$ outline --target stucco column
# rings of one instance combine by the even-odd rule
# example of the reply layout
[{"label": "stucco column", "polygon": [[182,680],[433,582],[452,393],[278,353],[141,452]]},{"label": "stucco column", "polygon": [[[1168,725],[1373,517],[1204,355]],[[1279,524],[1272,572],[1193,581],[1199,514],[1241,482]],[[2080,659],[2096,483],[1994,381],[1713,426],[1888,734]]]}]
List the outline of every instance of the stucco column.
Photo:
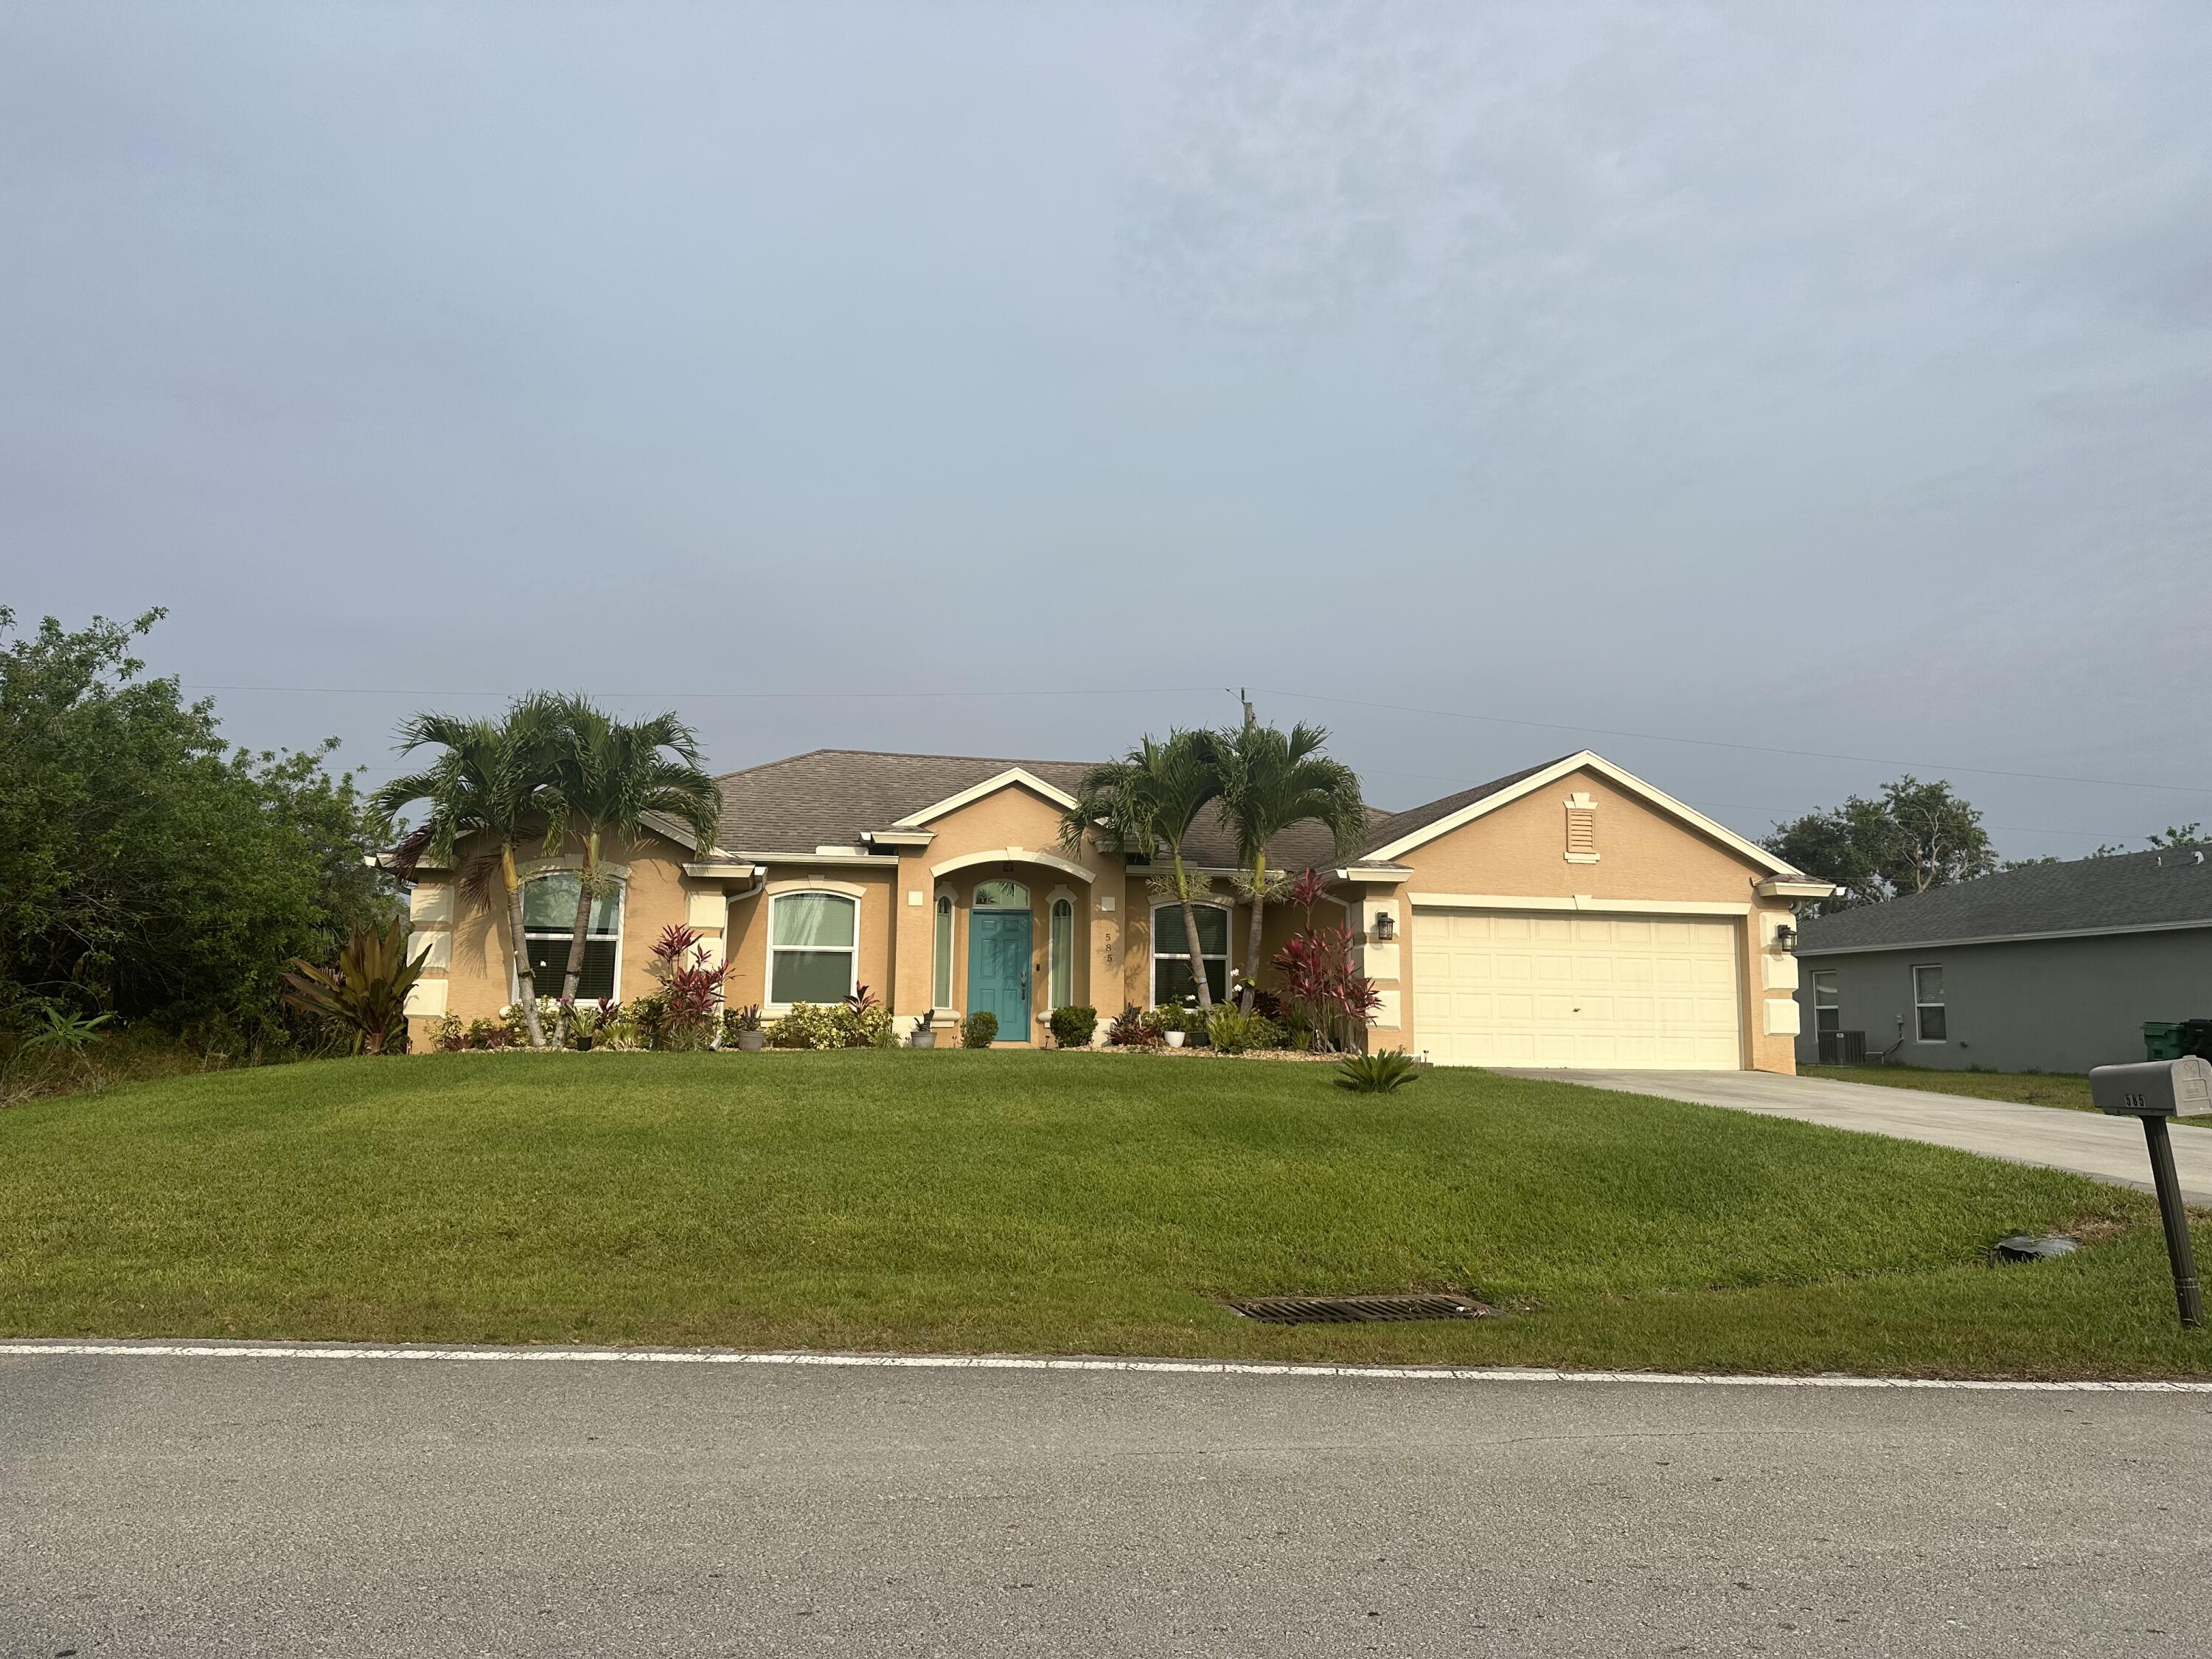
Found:
[{"label": "stucco column", "polygon": [[933,957],[934,930],[934,881],[931,875],[927,848],[902,849],[898,860],[898,876],[892,902],[891,981],[884,1001],[896,1018],[896,1027],[902,1036],[927,1018],[933,1000]]}]

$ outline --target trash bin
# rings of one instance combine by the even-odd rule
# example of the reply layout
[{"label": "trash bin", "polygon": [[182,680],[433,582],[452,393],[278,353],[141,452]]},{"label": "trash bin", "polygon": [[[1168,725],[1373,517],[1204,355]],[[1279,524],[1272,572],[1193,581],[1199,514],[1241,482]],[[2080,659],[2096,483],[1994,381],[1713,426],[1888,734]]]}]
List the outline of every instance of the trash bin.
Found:
[{"label": "trash bin", "polygon": [[2183,1056],[2194,1055],[2212,1060],[2212,1018],[2197,1018],[2179,1022],[2179,1038]]},{"label": "trash bin", "polygon": [[2142,1028],[2147,1060],[2169,1060],[2182,1058],[2184,1054],[2182,1026],[2175,1022],[2155,1021],[2145,1023]]}]

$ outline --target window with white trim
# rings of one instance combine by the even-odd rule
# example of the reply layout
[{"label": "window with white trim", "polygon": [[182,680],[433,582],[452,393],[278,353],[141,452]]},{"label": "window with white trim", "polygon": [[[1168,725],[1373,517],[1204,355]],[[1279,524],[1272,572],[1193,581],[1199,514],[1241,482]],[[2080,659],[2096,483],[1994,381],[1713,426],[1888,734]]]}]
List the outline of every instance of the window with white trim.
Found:
[{"label": "window with white trim", "polygon": [[769,1000],[781,1006],[801,1001],[819,1005],[840,1002],[857,989],[857,900],[826,890],[777,894],[772,900],[770,929]]},{"label": "window with white trim", "polygon": [[[570,955],[581,879],[577,871],[556,871],[529,878],[522,890],[525,945],[539,996],[560,996]],[[617,995],[623,884],[602,877],[604,890],[594,895],[586,923],[586,943],[576,994],[580,1001],[596,1001]]]},{"label": "window with white trim", "polygon": [[[1152,999],[1154,1005],[1181,1002],[1195,994],[1197,982],[1192,972],[1188,947],[1188,935],[1182,904],[1173,902],[1154,906],[1152,914]],[[1226,999],[1231,915],[1226,907],[1198,902],[1191,907],[1197,927],[1201,962],[1212,1000],[1218,1003]]]},{"label": "window with white trim", "polygon": [[1922,1042],[1942,1042],[1948,1040],[1943,969],[1941,965],[1917,965],[1912,969],[1917,1036]]},{"label": "window with white trim", "polygon": [[954,902],[951,894],[939,894],[936,899],[933,948],[933,1006],[950,1009],[953,1005],[954,924]]},{"label": "window with white trim", "polygon": [[1816,1036],[1835,1034],[1840,1029],[1840,1001],[1838,970],[1816,970],[1812,973]]},{"label": "window with white trim", "polygon": [[1073,1000],[1074,915],[1073,902],[1065,896],[1054,899],[1050,906],[1048,966],[1048,1008],[1054,1010],[1072,1005]]}]

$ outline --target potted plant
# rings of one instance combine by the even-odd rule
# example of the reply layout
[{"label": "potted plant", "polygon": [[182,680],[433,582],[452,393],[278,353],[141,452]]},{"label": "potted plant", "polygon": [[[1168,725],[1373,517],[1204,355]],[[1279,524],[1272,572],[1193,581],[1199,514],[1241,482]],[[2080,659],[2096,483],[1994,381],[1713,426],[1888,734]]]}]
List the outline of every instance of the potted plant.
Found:
[{"label": "potted plant", "polygon": [[1167,1046],[1180,1048],[1186,1046],[1191,1027],[1190,1022],[1198,1017],[1196,998],[1193,995],[1186,998],[1182,1007],[1168,1007],[1162,1010],[1162,1029]]},{"label": "potted plant", "polygon": [[750,1053],[762,1050],[765,1042],[760,1005],[751,1004],[726,1011],[725,1018],[726,1034],[740,1051]]},{"label": "potted plant", "polygon": [[933,1049],[936,1046],[937,1034],[930,1021],[932,1016],[925,1015],[918,1022],[913,1030],[908,1039],[910,1047],[921,1049]]}]

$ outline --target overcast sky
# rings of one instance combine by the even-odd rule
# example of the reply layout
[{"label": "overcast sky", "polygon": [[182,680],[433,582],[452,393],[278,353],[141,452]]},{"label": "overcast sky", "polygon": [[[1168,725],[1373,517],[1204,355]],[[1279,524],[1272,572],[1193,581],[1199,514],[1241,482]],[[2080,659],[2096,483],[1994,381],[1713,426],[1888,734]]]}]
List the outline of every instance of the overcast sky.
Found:
[{"label": "overcast sky", "polygon": [[231,735],[259,746],[342,737],[343,757],[384,775],[393,724],[420,706],[487,710],[529,685],[588,689],[629,713],[672,704],[697,725],[719,769],[823,745],[1088,758],[1171,725],[1230,720],[1244,684],[1267,719],[1322,720],[1381,804],[1400,807],[1587,744],[1747,833],[1911,769],[1954,779],[2011,854],[2076,854],[2212,813],[2212,5],[2077,3],[1026,5],[112,4],[11,0],[0,26],[0,599],[27,618],[171,608],[147,655],[216,696]]}]

